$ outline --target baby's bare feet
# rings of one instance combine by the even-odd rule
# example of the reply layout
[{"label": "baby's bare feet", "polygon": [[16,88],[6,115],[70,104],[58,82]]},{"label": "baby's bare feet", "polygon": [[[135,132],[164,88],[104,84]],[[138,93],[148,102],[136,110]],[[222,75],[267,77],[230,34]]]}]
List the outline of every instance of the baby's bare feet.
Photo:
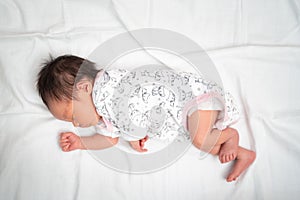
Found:
[{"label": "baby's bare feet", "polygon": [[[222,144],[219,154],[219,159],[221,163],[225,163],[236,159],[238,150],[238,147],[239,137],[237,132],[234,132],[234,136],[229,139],[229,140]],[[222,133],[225,134],[227,133]]]},{"label": "baby's bare feet", "polygon": [[235,181],[239,176],[242,172],[243,172],[252,164],[256,157],[256,153],[250,150],[245,149],[245,148],[240,147],[239,146],[238,151],[237,159],[232,171],[231,172],[228,176],[227,178],[227,182]]}]

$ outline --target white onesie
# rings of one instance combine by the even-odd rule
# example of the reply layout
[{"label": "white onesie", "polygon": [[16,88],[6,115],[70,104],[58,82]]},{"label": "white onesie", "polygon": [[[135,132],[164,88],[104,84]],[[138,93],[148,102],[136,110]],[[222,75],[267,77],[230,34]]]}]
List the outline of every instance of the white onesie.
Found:
[{"label": "white onesie", "polygon": [[92,96],[97,112],[102,118],[96,127],[98,133],[112,137],[122,137],[126,140],[133,141],[141,139],[147,135],[161,139],[173,138],[176,134],[188,139],[187,124],[187,117],[197,110],[220,110],[214,127],[220,130],[224,129],[238,120],[239,114],[237,107],[232,96],[228,92],[224,92],[223,89],[213,82],[205,80],[202,76],[188,72],[177,72],[171,69],[162,69],[158,67],[157,69],[141,69],[132,71],[121,69],[101,70],[97,75],[94,84]]}]

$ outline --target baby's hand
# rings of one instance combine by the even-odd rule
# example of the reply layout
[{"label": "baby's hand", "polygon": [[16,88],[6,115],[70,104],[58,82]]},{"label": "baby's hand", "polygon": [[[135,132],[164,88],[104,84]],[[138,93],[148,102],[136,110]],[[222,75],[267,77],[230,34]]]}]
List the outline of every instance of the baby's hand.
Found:
[{"label": "baby's hand", "polygon": [[139,152],[145,152],[148,150],[144,148],[144,145],[147,140],[148,140],[148,136],[146,136],[146,137],[140,140],[136,141],[130,141],[130,144],[132,148]]},{"label": "baby's hand", "polygon": [[80,137],[75,134],[71,132],[62,132],[60,136],[60,146],[63,151],[67,152],[78,149],[82,149],[82,145]]}]

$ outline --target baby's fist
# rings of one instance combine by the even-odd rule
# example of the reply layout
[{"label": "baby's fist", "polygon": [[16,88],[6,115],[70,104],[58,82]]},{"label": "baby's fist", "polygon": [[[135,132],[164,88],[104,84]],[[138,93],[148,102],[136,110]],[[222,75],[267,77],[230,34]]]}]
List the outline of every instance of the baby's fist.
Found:
[{"label": "baby's fist", "polygon": [[60,146],[63,151],[67,152],[78,149],[82,149],[82,145],[80,137],[75,134],[71,132],[62,132],[60,136]]}]

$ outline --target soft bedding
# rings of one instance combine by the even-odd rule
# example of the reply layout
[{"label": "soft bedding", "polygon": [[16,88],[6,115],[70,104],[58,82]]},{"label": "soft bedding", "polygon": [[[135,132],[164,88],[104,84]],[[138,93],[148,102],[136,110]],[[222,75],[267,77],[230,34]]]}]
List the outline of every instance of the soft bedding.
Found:
[{"label": "soft bedding", "polygon": [[[300,2],[295,0],[210,1],[200,0],[181,1],[177,0],[150,0],[146,1],[134,0],[86,0],[38,0],[25,1],[17,0],[1,0],[0,5],[0,200],[24,199],[89,200],[102,199],[232,199],[298,199],[300,194],[300,158],[300,133],[300,79]],[[142,28],[153,28],[170,30],[181,34],[194,41],[206,50],[221,77],[224,88],[230,91],[236,101],[241,112],[241,118],[233,127],[240,132],[240,144],[257,152],[257,158],[247,171],[236,182],[226,183],[225,178],[233,163],[220,164],[218,158],[211,155],[203,157],[195,147],[190,146],[184,154],[170,165],[150,173],[124,173],[113,169],[100,162],[92,151],[76,151],[65,153],[59,148],[58,139],[60,132],[71,131],[82,134],[92,134],[89,130],[75,129],[72,124],[54,119],[40,99],[35,86],[37,74],[43,62],[51,55],[72,54],[88,58],[97,47],[111,38],[121,33]],[[129,68],[152,61],[147,55],[138,53],[119,60],[118,64]],[[180,69],[181,63],[175,59],[168,59],[157,54],[156,58],[161,60],[166,59],[176,68]],[[120,148],[127,148],[126,143],[121,141]]]}]

